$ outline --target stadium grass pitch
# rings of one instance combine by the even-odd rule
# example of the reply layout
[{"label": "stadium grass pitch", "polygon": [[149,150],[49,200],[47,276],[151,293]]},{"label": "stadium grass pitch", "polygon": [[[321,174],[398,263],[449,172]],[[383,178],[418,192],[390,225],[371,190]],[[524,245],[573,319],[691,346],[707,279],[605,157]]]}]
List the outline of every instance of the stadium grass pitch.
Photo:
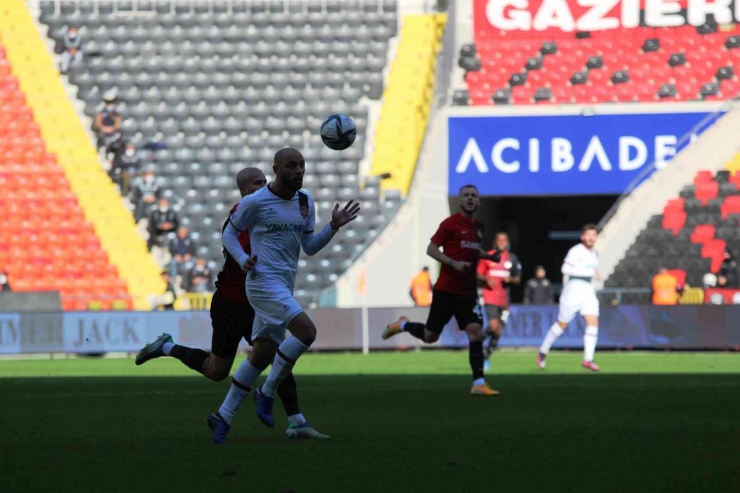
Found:
[{"label": "stadium grass pitch", "polygon": [[503,392],[501,398],[470,397],[466,352],[428,351],[399,353],[305,355],[299,363],[297,375],[302,409],[314,426],[332,438],[322,441],[289,441],[284,434],[286,423],[282,408],[276,403],[276,429],[266,429],[256,421],[253,402],[247,400],[238,414],[226,445],[213,446],[204,420],[221,402],[230,382],[214,383],[192,374],[175,360],[161,359],[136,368],[132,359],[92,359],[0,361],[0,492],[194,492],[249,491],[262,493],[395,492],[449,493],[487,491],[508,492],[740,492],[740,355],[715,353],[599,353],[596,358],[604,371],[592,375],[579,367],[580,353],[552,353],[545,372],[535,368],[534,353],[499,353],[494,356],[493,386]]}]

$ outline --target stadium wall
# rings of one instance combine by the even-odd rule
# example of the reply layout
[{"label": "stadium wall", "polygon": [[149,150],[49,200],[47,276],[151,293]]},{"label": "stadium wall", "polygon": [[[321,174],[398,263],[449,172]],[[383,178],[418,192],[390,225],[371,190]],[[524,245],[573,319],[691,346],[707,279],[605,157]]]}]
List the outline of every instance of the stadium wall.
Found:
[{"label": "stadium wall", "polygon": [[[212,329],[208,311],[178,312],[98,312],[0,313],[0,355],[43,353],[65,353],[96,354],[110,352],[136,352],[148,342],[156,338],[165,328],[180,344],[210,350]],[[740,317],[740,306],[691,306],[661,307],[624,305],[602,308],[599,338],[599,348],[740,349],[740,327],[736,322]],[[312,350],[360,350],[363,346],[362,325],[363,309],[316,309],[308,312],[320,329]],[[512,306],[509,322],[501,339],[501,346],[518,347],[537,347],[557,316],[557,305],[545,306]],[[402,313],[421,319],[426,315],[426,309],[369,309],[367,313],[369,326],[373,328],[369,335],[369,347],[374,350],[421,347],[421,342],[405,333],[387,341],[381,340],[379,329]],[[562,348],[581,348],[585,327],[581,320],[571,325],[554,346]],[[466,335],[452,323],[445,328],[436,347],[462,348],[468,345]],[[247,349],[246,343],[242,343],[241,350]]]}]

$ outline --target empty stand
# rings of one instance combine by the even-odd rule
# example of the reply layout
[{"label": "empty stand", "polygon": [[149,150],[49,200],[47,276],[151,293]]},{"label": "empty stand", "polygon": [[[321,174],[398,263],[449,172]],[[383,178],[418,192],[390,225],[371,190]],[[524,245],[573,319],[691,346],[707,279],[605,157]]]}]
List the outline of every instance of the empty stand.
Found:
[{"label": "empty stand", "polygon": [[[67,25],[78,25],[85,42],[86,63],[72,70],[68,79],[79,88],[78,96],[86,102],[86,115],[93,116],[98,111],[103,93],[114,90],[119,97],[125,137],[141,147],[154,140],[166,145],[167,150],[141,152],[147,166],[153,167],[184,223],[195,232],[199,255],[221,263],[220,227],[231,206],[241,198],[233,183],[236,173],[245,166],[257,166],[270,176],[274,151],[287,145],[302,149],[308,165],[304,186],[316,196],[318,227],[327,221],[336,200],[360,199],[364,213],[334,241],[336,248],[302,260],[302,276],[296,280],[296,294],[305,301],[317,300],[318,291],[334,282],[349,264],[345,260],[357,257],[385,225],[395,209],[381,207],[379,179],[358,180],[359,162],[363,159],[368,112],[364,99],[376,100],[382,97],[389,39],[397,34],[398,20],[396,1],[328,2],[137,2],[132,10],[128,2],[41,2],[41,22],[47,25],[49,36],[59,41]],[[338,153],[322,145],[317,129],[328,114],[340,112],[350,115],[358,126],[358,137],[350,149]]]},{"label": "empty stand", "polygon": [[716,26],[710,30],[689,26],[670,28],[625,28],[589,33],[564,33],[546,38],[540,33],[527,33],[528,38],[517,38],[507,31],[495,35],[485,31],[474,33],[474,45],[463,46],[458,64],[464,68],[467,91],[457,91],[454,98],[455,104],[485,105],[496,104],[590,103],[720,100],[738,97],[740,86],[735,67],[740,61],[740,26],[734,25]]}]

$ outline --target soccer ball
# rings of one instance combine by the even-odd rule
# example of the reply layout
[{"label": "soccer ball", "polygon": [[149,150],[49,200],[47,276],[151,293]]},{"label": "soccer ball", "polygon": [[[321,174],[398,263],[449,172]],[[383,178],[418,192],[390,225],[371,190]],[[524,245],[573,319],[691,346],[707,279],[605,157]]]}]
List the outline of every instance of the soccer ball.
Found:
[{"label": "soccer ball", "polygon": [[320,131],[322,140],[326,146],[334,150],[343,150],[349,148],[355,140],[356,136],[356,126],[352,119],[343,114],[332,114],[325,119],[321,126]]}]

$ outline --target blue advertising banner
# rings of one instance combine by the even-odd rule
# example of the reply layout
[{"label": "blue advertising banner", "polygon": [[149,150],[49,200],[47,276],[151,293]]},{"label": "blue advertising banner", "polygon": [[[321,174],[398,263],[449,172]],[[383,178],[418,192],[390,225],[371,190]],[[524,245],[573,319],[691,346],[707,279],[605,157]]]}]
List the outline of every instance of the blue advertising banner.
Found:
[{"label": "blue advertising banner", "polygon": [[[658,347],[683,348],[727,348],[740,345],[740,326],[736,322],[740,317],[740,306],[681,306],[661,307],[649,305],[622,305],[614,307],[602,307],[599,323],[598,348],[643,348]],[[558,305],[539,306],[516,305],[511,307],[509,319],[499,342],[500,346],[518,347],[539,346],[547,332],[557,319]],[[557,339],[553,348],[582,348],[585,323],[581,317],[575,317],[562,336]],[[467,346],[467,337],[453,322],[446,326],[440,338],[441,344],[452,346]]]},{"label": "blue advertising banner", "polygon": [[594,115],[450,117],[448,123],[449,193],[455,196],[463,185],[472,183],[477,185],[482,195],[548,195],[621,194],[633,180],[648,169],[653,162],[662,167],[676,154],[679,140],[712,113],[670,113]]},{"label": "blue advertising banner", "polygon": [[[0,354],[43,353],[72,353],[95,354],[114,352],[134,353],[164,332],[171,334],[176,342],[210,351],[212,332],[210,317],[207,311],[166,311],[162,312],[82,312],[0,313]],[[598,346],[602,348],[740,348],[740,306],[717,306],[711,305],[666,307],[623,305],[601,307]],[[363,343],[363,318],[360,309],[312,309],[310,315],[321,329],[312,350],[359,350]],[[500,341],[501,346],[537,347],[556,319],[557,305],[542,306],[512,306],[508,323]],[[428,308],[375,308],[368,311],[370,327],[379,327],[403,313],[421,321],[426,319]],[[385,341],[381,340],[381,330],[372,330],[369,334],[370,348],[385,349],[423,346],[421,342],[406,333]],[[553,347],[579,348],[583,346],[584,322],[576,317]],[[443,330],[438,345],[446,347],[467,347],[467,334],[459,330],[453,320]],[[239,348],[243,350],[249,347],[242,339]]]}]

